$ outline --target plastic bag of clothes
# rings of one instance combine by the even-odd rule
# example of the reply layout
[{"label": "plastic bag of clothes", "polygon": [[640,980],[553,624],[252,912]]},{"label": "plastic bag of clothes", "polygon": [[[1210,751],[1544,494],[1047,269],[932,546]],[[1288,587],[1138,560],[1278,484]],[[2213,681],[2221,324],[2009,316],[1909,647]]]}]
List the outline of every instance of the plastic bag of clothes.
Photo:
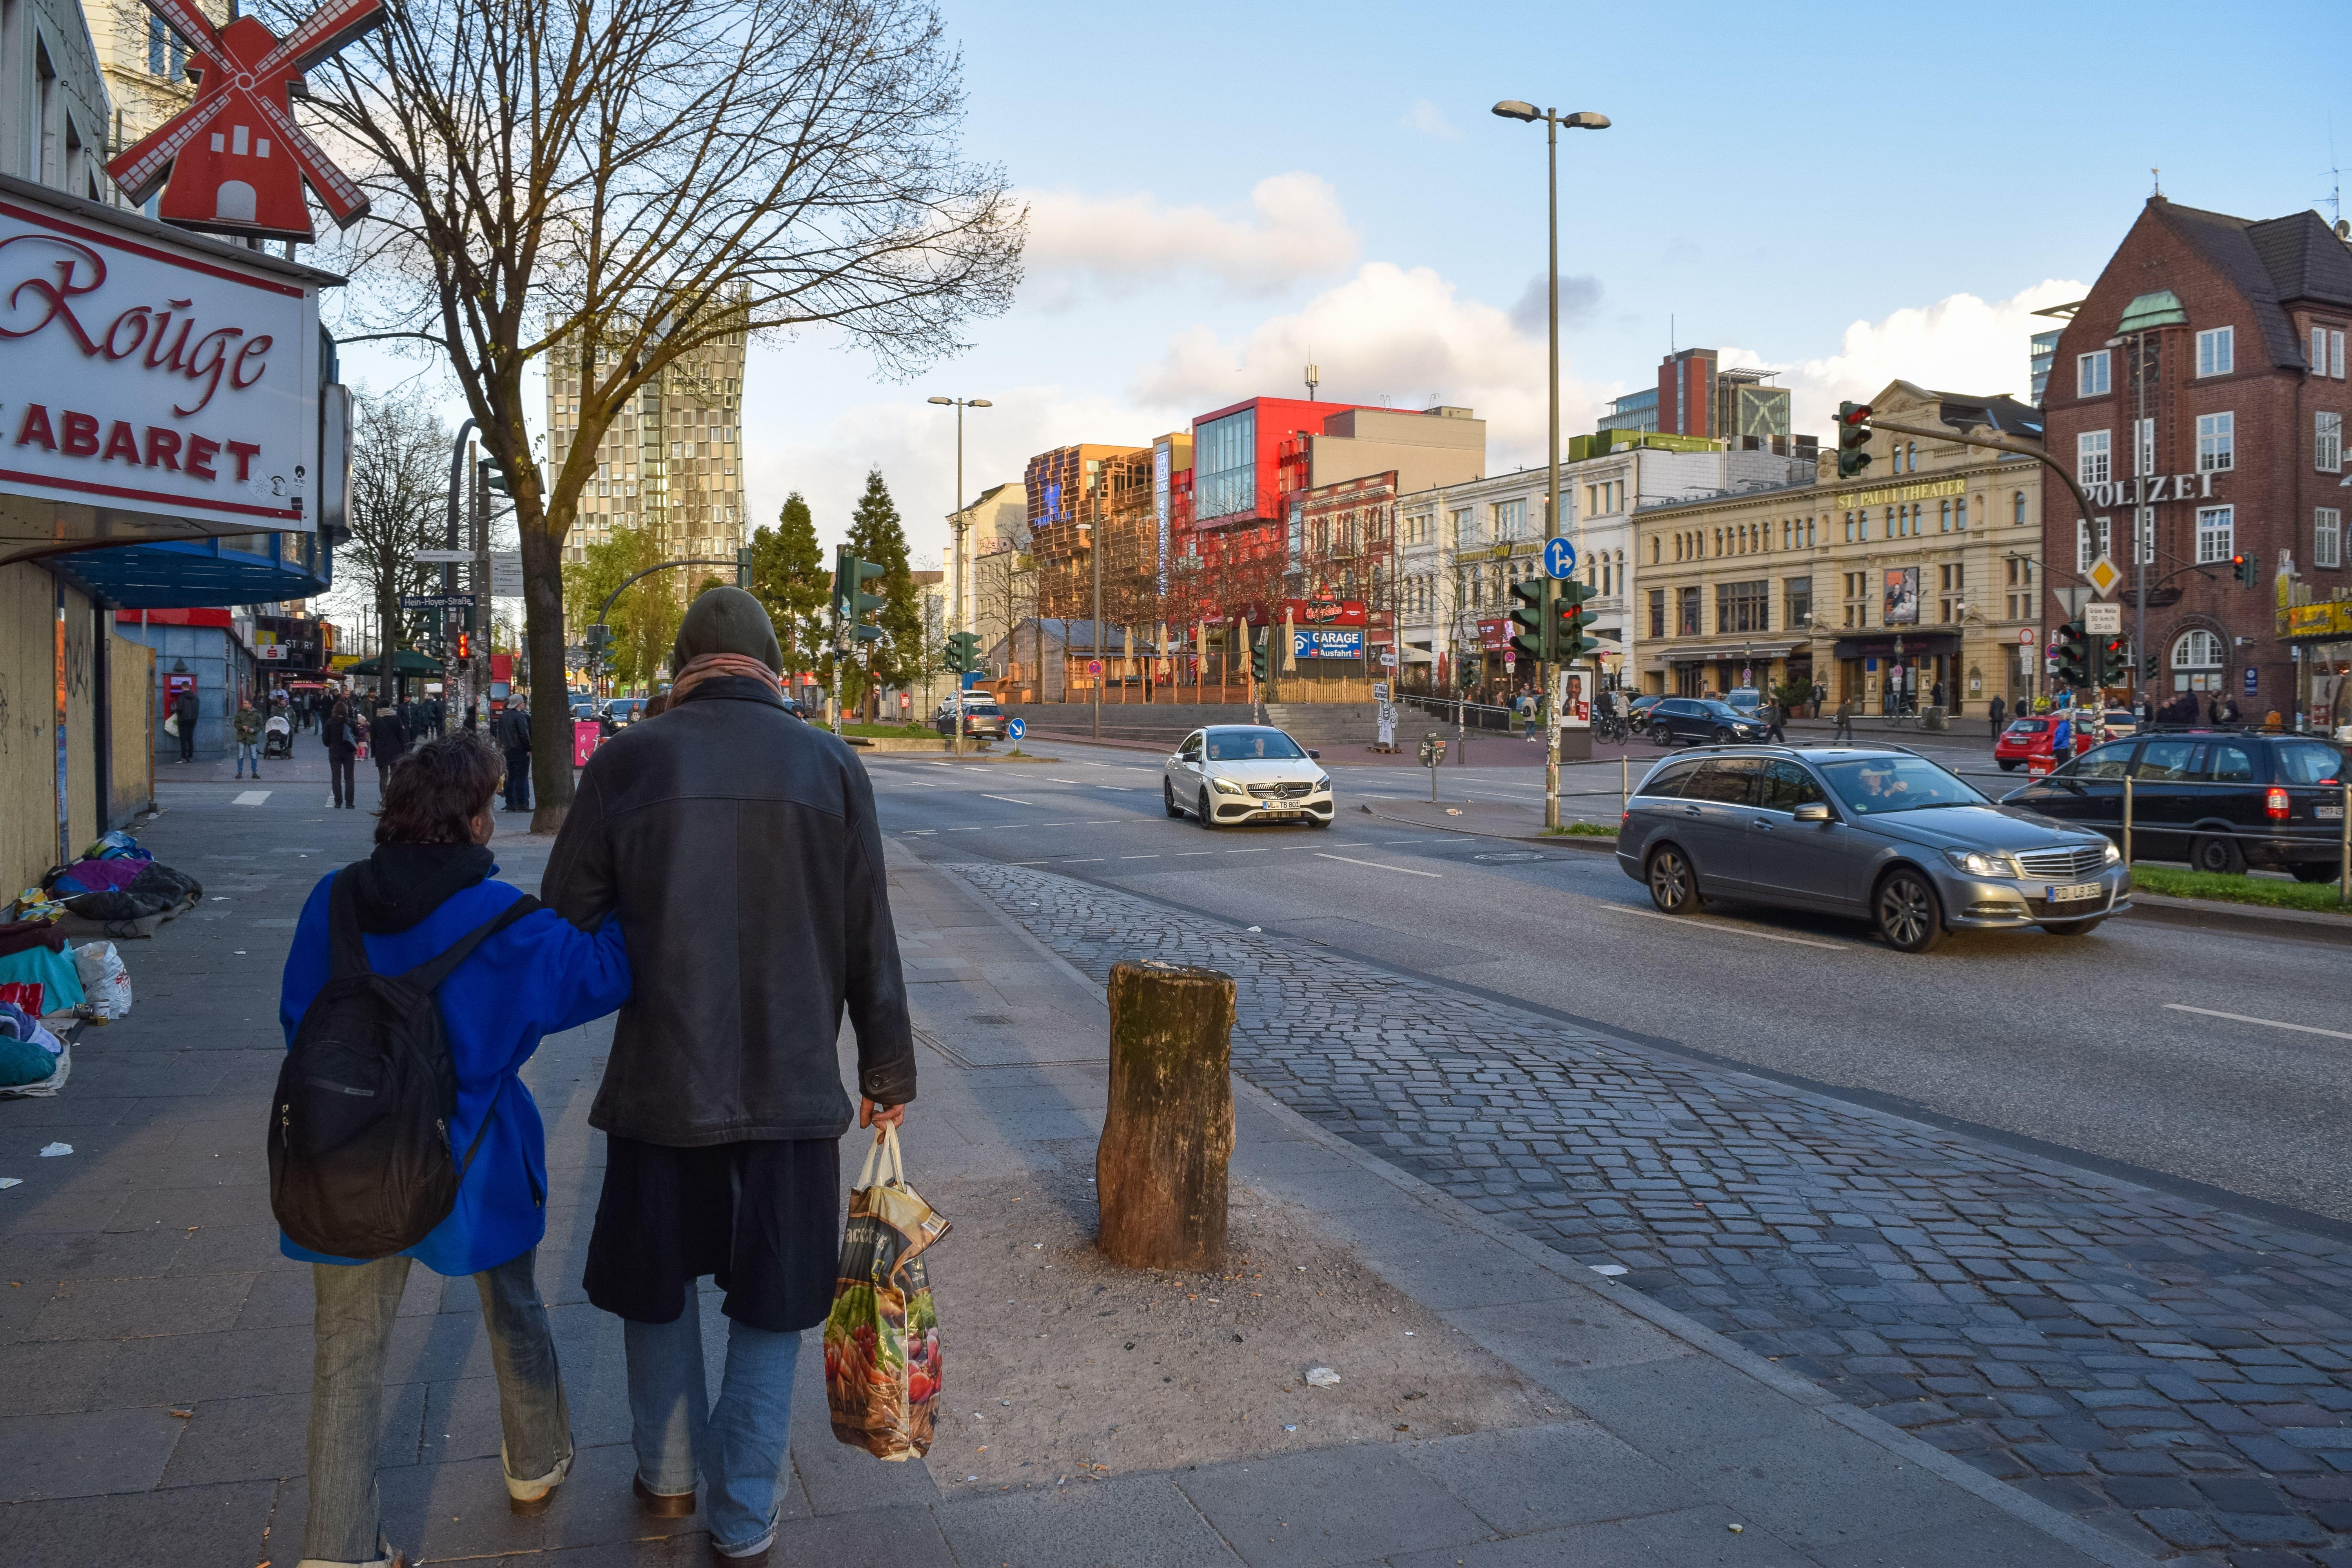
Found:
[{"label": "plastic bag of clothes", "polygon": [[69,1064],[64,1043],[30,1016],[12,1004],[0,1003],[0,1094],[51,1094],[63,1084]]},{"label": "plastic bag of clothes", "polygon": [[24,889],[14,901],[12,910],[15,921],[54,921],[63,918],[68,911],[63,902],[49,896],[44,889],[36,887]]},{"label": "plastic bag of clothes", "polygon": [[[886,1127],[877,1137],[852,1193],[835,1302],[824,1328],[824,1351],[831,1422],[836,1438],[887,1460],[902,1461],[926,1454],[932,1439],[943,1372],[939,1323],[921,1255],[948,1231],[950,1224],[905,1184],[896,1129]],[[877,1179],[877,1158],[888,1167],[884,1179]]]},{"label": "plastic bag of clothes", "polygon": [[153,859],[152,852],[142,847],[132,837],[119,829],[111,831],[82,851],[80,858],[100,860],[125,858],[145,861]]},{"label": "plastic bag of clothes", "polygon": [[86,994],[86,1006],[100,1017],[111,1021],[127,1016],[132,1005],[132,992],[126,967],[111,942],[92,942],[74,950],[76,969]]}]

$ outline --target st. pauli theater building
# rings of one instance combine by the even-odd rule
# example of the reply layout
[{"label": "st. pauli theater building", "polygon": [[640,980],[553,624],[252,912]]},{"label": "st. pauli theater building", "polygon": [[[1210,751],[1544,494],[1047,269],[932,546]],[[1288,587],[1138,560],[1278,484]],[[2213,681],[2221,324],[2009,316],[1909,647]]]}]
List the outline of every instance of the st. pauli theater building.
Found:
[{"label": "st. pauli theater building", "polygon": [[[224,727],[242,679],[236,629],[252,619],[237,608],[312,597],[330,585],[331,550],[341,538],[348,470],[349,397],[336,381],[334,345],[320,328],[319,294],[341,278],[24,180],[0,175],[0,888],[21,889],[151,803],[168,683],[195,690],[202,730]],[[218,630],[222,656],[191,658],[190,628]]]}]

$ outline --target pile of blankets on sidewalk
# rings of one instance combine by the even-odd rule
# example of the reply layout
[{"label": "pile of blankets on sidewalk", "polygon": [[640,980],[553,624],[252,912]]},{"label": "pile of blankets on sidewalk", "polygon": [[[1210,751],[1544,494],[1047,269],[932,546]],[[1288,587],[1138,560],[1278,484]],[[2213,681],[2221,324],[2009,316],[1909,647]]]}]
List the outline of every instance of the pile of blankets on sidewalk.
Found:
[{"label": "pile of blankets on sidewalk", "polygon": [[116,830],[84,851],[82,858],[49,871],[39,892],[30,889],[17,901],[20,920],[43,902],[61,904],[67,912],[104,926],[106,935],[121,938],[151,936],[157,925],[194,906],[202,899],[203,887],[195,879],[160,863],[128,835]]}]

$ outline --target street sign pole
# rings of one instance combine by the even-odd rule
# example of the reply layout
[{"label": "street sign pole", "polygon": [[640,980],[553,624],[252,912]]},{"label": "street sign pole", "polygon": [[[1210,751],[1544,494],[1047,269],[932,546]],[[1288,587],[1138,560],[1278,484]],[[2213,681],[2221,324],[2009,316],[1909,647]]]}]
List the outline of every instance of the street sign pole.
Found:
[{"label": "street sign pole", "polygon": [[[1546,750],[1544,826],[1549,831],[1560,827],[1559,792],[1560,736],[1561,708],[1554,689],[1557,661],[1547,661],[1539,666],[1547,736]],[[1553,601],[1557,594],[1557,584],[1548,576],[1545,584],[1544,617],[1547,646],[1554,640],[1556,617]]]}]

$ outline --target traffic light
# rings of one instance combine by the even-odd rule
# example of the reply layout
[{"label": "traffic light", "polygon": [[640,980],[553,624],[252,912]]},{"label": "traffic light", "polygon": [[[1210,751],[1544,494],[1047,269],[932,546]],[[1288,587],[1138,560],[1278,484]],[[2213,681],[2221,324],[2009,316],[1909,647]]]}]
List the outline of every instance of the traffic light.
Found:
[{"label": "traffic light", "polygon": [[2091,666],[2092,653],[2083,623],[2079,620],[2066,623],[2058,632],[2057,682],[2063,689],[2078,689],[2090,684],[2093,673]]},{"label": "traffic light", "polygon": [[2158,660],[2157,655],[2149,654],[2142,657],[2140,673],[2142,680],[2152,680],[2157,677],[2158,669]]},{"label": "traffic light", "polygon": [[1548,625],[1552,580],[1547,576],[1533,576],[1510,584],[1509,592],[1517,605],[1509,611],[1509,620],[1519,629],[1510,637],[1510,645],[1518,654],[1521,661],[1552,662],[1553,656]]},{"label": "traffic light", "polygon": [[609,628],[601,622],[589,626],[584,634],[583,642],[592,669],[601,666],[610,644],[611,638]]},{"label": "traffic light", "polygon": [[2099,666],[2094,684],[2103,688],[2128,684],[2130,678],[2130,664],[2126,643],[2120,636],[2107,640],[2098,648]]},{"label": "traffic light", "polygon": [[837,552],[834,583],[833,607],[836,626],[860,641],[877,641],[884,635],[880,627],[866,623],[865,616],[886,604],[885,597],[865,592],[864,584],[886,574],[886,567],[857,559],[845,545]]},{"label": "traffic light", "polygon": [[1593,590],[1585,584],[1571,578],[1559,583],[1554,603],[1553,657],[1561,663],[1571,663],[1591,655],[1598,647],[1585,603],[1593,596]]},{"label": "traffic light", "polygon": [[1867,448],[1871,435],[1867,423],[1873,413],[1871,406],[1849,402],[1841,402],[1837,416],[1838,433],[1837,469],[1840,479],[1851,479],[1860,474],[1874,461]]},{"label": "traffic light", "polygon": [[2231,559],[2233,576],[2242,586],[2253,587],[2258,585],[2257,569],[2251,558],[2243,554],[2235,554]]},{"label": "traffic light", "polygon": [[1250,661],[1253,679],[1261,686],[1268,681],[1269,647],[1268,638],[1253,634],[1244,634],[1250,636]]},{"label": "traffic light", "polygon": [[748,545],[736,551],[736,586],[749,592],[752,584],[751,552]]},{"label": "traffic light", "polygon": [[970,632],[957,632],[947,638],[945,658],[946,667],[950,671],[960,674],[975,673],[981,668],[978,636]]},{"label": "traffic light", "polygon": [[457,635],[457,658],[459,662],[465,662],[470,659],[470,634],[461,631]]}]

